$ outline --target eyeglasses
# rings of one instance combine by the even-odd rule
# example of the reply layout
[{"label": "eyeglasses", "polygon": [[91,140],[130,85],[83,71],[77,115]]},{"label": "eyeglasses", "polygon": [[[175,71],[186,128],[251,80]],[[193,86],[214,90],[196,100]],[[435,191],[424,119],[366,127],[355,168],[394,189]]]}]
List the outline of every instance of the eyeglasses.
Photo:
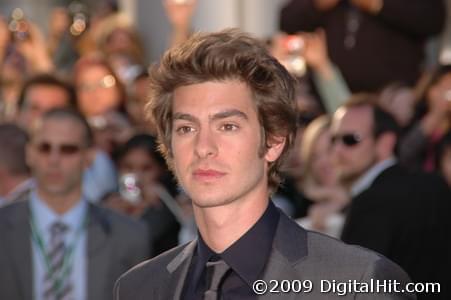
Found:
[{"label": "eyeglasses", "polygon": [[114,76],[110,74],[105,76],[96,82],[92,82],[88,83],[89,82],[79,84],[78,87],[81,91],[88,92],[92,91],[98,88],[110,88],[115,86],[116,84],[116,80]]},{"label": "eyeglasses", "polygon": [[81,150],[81,146],[74,144],[67,144],[53,145],[49,143],[45,142],[38,144],[36,146],[37,151],[41,154],[45,155],[49,155],[52,151],[56,150],[62,155],[68,156],[76,154],[80,152]]},{"label": "eyeglasses", "polygon": [[362,141],[362,137],[359,135],[355,133],[347,133],[343,134],[334,135],[331,137],[331,141],[332,145],[334,145],[339,141],[344,145],[348,147],[352,147],[358,144]]}]

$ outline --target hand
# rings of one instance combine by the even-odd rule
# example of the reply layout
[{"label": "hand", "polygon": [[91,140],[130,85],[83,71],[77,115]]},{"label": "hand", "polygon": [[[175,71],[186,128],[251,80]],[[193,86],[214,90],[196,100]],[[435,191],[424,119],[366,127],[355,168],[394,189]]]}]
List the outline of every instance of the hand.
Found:
[{"label": "hand", "polygon": [[[11,37],[7,22],[4,17],[0,15],[0,53],[3,53],[10,42],[10,37]],[[1,56],[0,59],[1,61]]]},{"label": "hand", "polygon": [[287,37],[288,35],[284,33],[277,33],[271,38],[270,49],[270,54],[280,62],[284,61],[286,57],[288,54],[288,50],[286,46],[285,47]]},{"label": "hand", "polygon": [[350,0],[353,5],[359,9],[365,12],[375,15],[379,13],[383,6],[383,0]]},{"label": "hand", "polygon": [[304,42],[304,48],[303,55],[308,65],[314,69],[321,72],[323,70],[330,67],[331,68],[332,64],[329,58],[325,33],[323,29],[319,29],[312,33],[303,33],[300,35]]},{"label": "hand", "polygon": [[160,197],[157,192],[157,188],[162,189],[160,188],[164,188],[157,182],[153,182],[151,183],[146,183],[142,188],[143,197],[143,201],[147,207],[148,206],[152,207],[159,206],[161,203]]},{"label": "hand", "polygon": [[33,72],[49,72],[52,70],[53,66],[52,62],[47,52],[45,39],[42,33],[36,25],[28,21],[27,20],[29,28],[28,27],[29,36],[27,39],[16,41],[17,48],[21,54],[25,57]]},{"label": "hand", "polygon": [[56,7],[58,8],[53,9],[51,13],[49,25],[49,36],[59,39],[68,29],[70,25],[70,18],[66,8],[60,7]]},{"label": "hand", "polygon": [[332,9],[342,0],[314,0],[314,4],[317,9],[321,11],[327,11]]},{"label": "hand", "polygon": [[183,1],[169,0],[164,0],[163,4],[170,23],[174,28],[188,30],[190,25],[192,16],[194,12],[196,6],[197,0],[187,0]]},{"label": "hand", "polygon": [[118,194],[111,194],[103,201],[103,205],[109,208],[124,214],[128,215],[132,214],[131,213],[134,209],[133,204],[125,200]]}]

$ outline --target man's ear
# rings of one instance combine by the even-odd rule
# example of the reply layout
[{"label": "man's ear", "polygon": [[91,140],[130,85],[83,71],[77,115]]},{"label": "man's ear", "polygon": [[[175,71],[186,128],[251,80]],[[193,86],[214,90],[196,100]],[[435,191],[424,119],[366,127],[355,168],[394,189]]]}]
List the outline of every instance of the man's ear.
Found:
[{"label": "man's ear", "polygon": [[377,140],[376,149],[379,160],[383,160],[388,158],[394,155],[397,139],[396,134],[392,132],[385,132],[379,136]]},{"label": "man's ear", "polygon": [[269,162],[273,162],[277,160],[281,154],[284,148],[286,142],[286,138],[284,137],[271,137],[268,141],[268,146],[267,150],[265,154],[265,159]]}]

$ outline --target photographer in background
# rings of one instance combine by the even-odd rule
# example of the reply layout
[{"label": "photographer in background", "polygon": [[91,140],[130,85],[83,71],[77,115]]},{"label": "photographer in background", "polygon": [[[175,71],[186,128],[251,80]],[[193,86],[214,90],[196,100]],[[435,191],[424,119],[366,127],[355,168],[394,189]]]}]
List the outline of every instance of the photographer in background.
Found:
[{"label": "photographer in background", "polygon": [[0,16],[0,72],[1,76],[0,87],[0,92],[1,106],[0,119],[12,120],[17,112],[16,107],[18,97],[24,78],[42,72],[49,72],[53,71],[53,64],[47,52],[45,40],[41,32],[37,26],[28,20],[21,9],[15,9],[12,13],[9,21],[4,17]]},{"label": "photographer in background", "polygon": [[377,91],[389,83],[396,81],[405,82],[410,85],[415,84],[421,72],[421,65],[424,60],[424,45],[426,40],[442,31],[445,21],[446,8],[443,0],[292,0],[281,10],[280,23],[281,30],[291,34],[302,31],[313,31],[318,28],[323,27],[326,33],[328,47],[332,60],[340,69],[350,88],[353,92],[366,91]]},{"label": "photographer in background", "polygon": [[399,152],[400,162],[406,167],[410,169],[431,172],[435,171],[438,147],[446,134],[450,132],[451,122],[451,65],[447,65],[438,67],[432,77],[431,81],[424,94],[422,101],[417,104],[417,116],[410,128],[401,139],[399,147]]},{"label": "photographer in background", "polygon": [[178,245],[178,234],[184,218],[178,204],[174,199],[177,193],[175,184],[168,170],[164,159],[158,151],[154,137],[146,134],[139,134],[134,136],[118,149],[114,156],[119,174],[119,193],[110,194],[103,201],[104,205],[131,216],[142,219],[148,224],[151,237],[152,248],[156,255]]}]

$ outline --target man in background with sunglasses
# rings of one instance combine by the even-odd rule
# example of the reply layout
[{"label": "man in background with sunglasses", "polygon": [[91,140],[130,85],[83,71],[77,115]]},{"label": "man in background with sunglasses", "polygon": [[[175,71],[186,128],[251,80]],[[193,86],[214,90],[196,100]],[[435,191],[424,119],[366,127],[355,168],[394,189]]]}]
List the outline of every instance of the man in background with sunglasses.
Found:
[{"label": "man in background with sunglasses", "polygon": [[[69,108],[76,109],[77,105],[77,97],[73,85],[52,74],[38,74],[29,78],[24,84],[20,92],[18,103],[17,121],[20,126],[29,131],[33,125],[43,114],[52,109],[59,108]],[[117,189],[117,184],[115,171],[113,162],[104,151],[98,150],[90,166],[84,172],[83,186],[84,190],[83,193],[92,201],[97,201],[104,195]]]},{"label": "man in background with sunglasses", "polygon": [[449,241],[451,233],[447,216],[451,211],[450,191],[442,180],[435,176],[422,174],[409,174],[397,164],[395,153],[398,131],[398,127],[393,117],[375,105],[377,99],[373,95],[361,94],[355,96],[347,103],[336,111],[332,125],[332,152],[341,182],[349,188],[352,200],[347,212],[347,217],[342,234],[342,239],[346,242],[363,246],[381,253],[396,262],[405,269],[414,282],[441,282],[441,294],[418,294],[419,299],[450,299],[449,288],[449,256],[451,252]]},{"label": "man in background with sunglasses", "polygon": [[35,186],[27,200],[15,203],[0,209],[0,299],[29,299],[44,300],[51,299],[104,300],[111,299],[114,282],[119,275],[148,256],[148,242],[144,237],[148,236],[144,225],[118,215],[89,203],[82,193],[82,174],[91,161],[93,153],[92,142],[92,134],[86,120],[77,112],[65,109],[57,109],[47,112],[31,131],[31,140],[26,149],[26,158],[35,179]]}]

